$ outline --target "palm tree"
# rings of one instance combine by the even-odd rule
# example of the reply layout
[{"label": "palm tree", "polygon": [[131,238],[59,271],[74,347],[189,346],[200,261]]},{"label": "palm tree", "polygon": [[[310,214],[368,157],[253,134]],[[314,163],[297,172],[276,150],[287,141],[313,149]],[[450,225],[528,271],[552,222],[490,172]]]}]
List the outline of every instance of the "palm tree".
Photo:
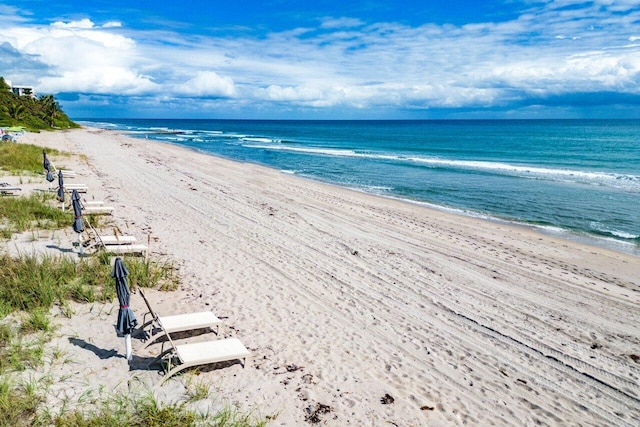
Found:
[{"label": "palm tree", "polygon": [[43,120],[47,121],[51,127],[55,127],[55,119],[60,111],[60,107],[59,104],[52,95],[44,95],[40,97],[39,101],[42,106],[43,116]]},{"label": "palm tree", "polygon": [[25,110],[25,108],[23,104],[15,102],[9,104],[6,108],[7,113],[9,117],[15,120],[19,120],[23,117]]}]

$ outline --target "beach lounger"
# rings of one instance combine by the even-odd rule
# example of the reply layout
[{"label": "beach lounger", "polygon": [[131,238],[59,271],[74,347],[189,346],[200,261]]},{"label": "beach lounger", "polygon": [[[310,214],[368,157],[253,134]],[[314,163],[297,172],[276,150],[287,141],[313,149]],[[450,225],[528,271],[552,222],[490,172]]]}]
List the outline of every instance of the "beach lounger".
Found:
[{"label": "beach lounger", "polygon": [[81,210],[86,214],[105,215],[112,215],[115,209],[114,207],[108,206],[104,206],[104,201],[94,201],[96,200],[89,201],[83,200],[80,201]]},{"label": "beach lounger", "polygon": [[7,195],[17,195],[17,192],[22,190],[20,189],[22,188],[14,187],[0,186],[0,195],[4,196]]},{"label": "beach lounger", "polygon": [[137,242],[136,236],[124,235],[118,232],[117,234],[114,230],[114,234],[100,235],[99,233],[89,222],[89,221],[85,219],[85,222],[88,227],[86,231],[88,238],[85,242],[85,246],[90,245],[92,241],[104,244],[105,245],[123,245],[132,244]]},{"label": "beach lounger", "polygon": [[85,184],[79,184],[81,183],[75,184],[67,184],[65,183],[63,189],[68,192],[72,192],[74,189],[82,193],[86,193],[89,187]]},{"label": "beach lounger", "polygon": [[108,245],[123,245],[132,244],[137,242],[136,236],[124,235],[101,235],[99,237],[103,244]]},{"label": "beach lounger", "polygon": [[144,321],[140,329],[145,329],[146,326],[156,324],[160,331],[160,335],[154,334],[153,327],[151,336],[149,338],[149,345],[156,341],[159,336],[163,335],[167,336],[172,333],[201,329],[208,328],[213,330],[215,326],[217,336],[219,336],[221,320],[210,311],[205,311],[163,316],[158,315],[152,308],[142,289],[137,289],[143,299],[148,309],[148,313],[145,313],[145,320],[146,314],[150,314],[152,319],[149,321]]},{"label": "beach lounger", "polygon": [[75,171],[69,170],[60,170],[55,167],[51,161],[49,161],[50,167],[51,172],[55,174],[54,175],[58,173],[58,172],[62,172],[64,178],[73,178],[77,175]]},{"label": "beach lounger", "polygon": [[121,245],[103,245],[102,248],[106,253],[118,255],[123,254],[135,254],[143,256],[146,258],[148,257],[148,246],[141,244],[125,244]]},{"label": "beach lounger", "polygon": [[83,214],[106,215],[112,215],[115,209],[114,207],[108,206],[98,206],[100,205],[89,206],[82,204],[81,205],[81,209]]},{"label": "beach lounger", "polygon": [[[165,374],[158,384],[159,387],[168,379],[175,374],[180,371],[190,367],[199,366],[220,362],[236,360],[240,360],[243,368],[246,366],[246,359],[250,354],[249,350],[245,347],[239,339],[235,338],[191,343],[175,345],[169,336],[170,348],[160,353],[154,360],[149,363],[149,366],[163,359],[167,361],[165,370]],[[177,363],[173,365],[175,359]]]},{"label": "beach lounger", "polygon": [[148,246],[141,244],[135,244],[136,239],[132,236],[101,236],[93,226],[85,218],[85,222],[88,227],[87,231],[89,235],[89,239],[82,244],[91,252],[96,252],[102,250],[110,254],[139,254],[147,258],[148,256]]},{"label": "beach lounger", "polygon": [[145,258],[148,257],[148,246],[141,244],[124,244],[122,245],[105,245],[104,248],[105,252],[113,254],[138,254],[144,256]]},{"label": "beach lounger", "polygon": [[[73,192],[73,190],[75,190],[79,193],[87,193],[88,189],[87,185],[85,184],[65,184],[63,187],[64,192],[69,194]],[[59,187],[55,186],[57,187],[52,187],[48,190],[51,192],[57,192],[59,188]]]}]

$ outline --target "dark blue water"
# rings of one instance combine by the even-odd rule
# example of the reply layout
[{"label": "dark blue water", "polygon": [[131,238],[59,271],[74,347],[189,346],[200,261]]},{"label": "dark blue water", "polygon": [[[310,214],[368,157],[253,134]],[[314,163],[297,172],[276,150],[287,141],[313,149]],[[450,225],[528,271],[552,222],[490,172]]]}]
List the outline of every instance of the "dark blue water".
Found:
[{"label": "dark blue water", "polygon": [[231,159],[257,163],[307,177],[382,195],[436,205],[473,215],[533,225],[547,231],[640,255],[640,120],[415,121],[257,121],[217,120],[119,120],[83,121],[86,125],[120,130],[137,137],[153,139],[184,146]]}]

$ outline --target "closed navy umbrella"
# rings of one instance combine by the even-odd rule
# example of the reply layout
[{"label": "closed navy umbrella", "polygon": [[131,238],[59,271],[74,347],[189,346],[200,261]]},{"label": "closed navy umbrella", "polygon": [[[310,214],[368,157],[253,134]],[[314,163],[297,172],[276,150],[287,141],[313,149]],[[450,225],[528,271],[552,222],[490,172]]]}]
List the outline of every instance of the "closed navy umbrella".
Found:
[{"label": "closed navy umbrella", "polygon": [[75,219],[73,224],[73,228],[76,233],[82,233],[84,230],[84,228],[80,203],[80,197],[78,191],[74,189],[72,192],[72,204],[74,212]]},{"label": "closed navy umbrella", "polygon": [[59,200],[63,203],[63,210],[64,208],[64,185],[62,173],[60,170],[58,173],[58,185],[57,196]]},{"label": "closed navy umbrella", "polygon": [[50,163],[47,157],[46,152],[43,148],[43,168],[47,170],[51,169],[50,168]]},{"label": "closed navy umbrella", "polygon": [[55,178],[54,177],[52,172],[51,171],[51,166],[46,154],[45,150],[43,150],[43,166],[46,172],[46,178],[49,183],[53,182]]},{"label": "closed navy umbrella", "polygon": [[114,267],[111,275],[115,280],[116,291],[120,306],[116,326],[117,335],[124,335],[125,339],[126,355],[127,360],[131,360],[131,334],[138,322],[129,306],[130,300],[130,294],[126,278],[129,273],[120,257],[116,257]]}]

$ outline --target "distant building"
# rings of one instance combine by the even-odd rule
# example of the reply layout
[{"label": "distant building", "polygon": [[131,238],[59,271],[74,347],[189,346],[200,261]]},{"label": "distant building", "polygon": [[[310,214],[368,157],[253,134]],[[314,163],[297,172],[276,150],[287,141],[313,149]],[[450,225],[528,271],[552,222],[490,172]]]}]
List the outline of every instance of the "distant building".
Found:
[{"label": "distant building", "polygon": [[10,89],[15,95],[20,96],[29,96],[33,98],[37,98],[36,92],[33,86],[14,86],[10,80],[5,80],[5,81],[10,88]]}]

